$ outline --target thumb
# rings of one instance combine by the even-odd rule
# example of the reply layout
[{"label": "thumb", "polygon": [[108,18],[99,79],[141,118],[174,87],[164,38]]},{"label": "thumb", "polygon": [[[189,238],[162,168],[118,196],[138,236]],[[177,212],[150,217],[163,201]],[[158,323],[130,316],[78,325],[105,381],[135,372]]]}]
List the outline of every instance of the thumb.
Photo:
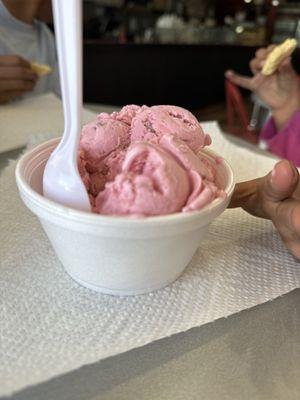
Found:
[{"label": "thumb", "polygon": [[293,193],[296,188],[298,181],[298,176],[297,171],[293,164],[286,160],[284,160],[277,163],[274,167],[272,171],[261,181],[260,194],[264,201],[276,203],[284,200],[292,196]]}]

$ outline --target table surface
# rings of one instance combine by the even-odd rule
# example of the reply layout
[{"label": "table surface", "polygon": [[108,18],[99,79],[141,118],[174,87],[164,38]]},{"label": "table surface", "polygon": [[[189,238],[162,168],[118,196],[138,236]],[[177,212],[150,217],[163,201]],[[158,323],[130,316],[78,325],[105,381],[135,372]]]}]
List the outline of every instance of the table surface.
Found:
[{"label": "table surface", "polygon": [[[173,336],[82,368],[34,387],[27,389],[9,398],[13,400],[119,400],[182,399],[227,400],[295,400],[300,398],[300,290],[296,290],[275,300],[203,326]],[[22,149],[0,154],[0,172],[10,159],[18,157]],[[231,139],[238,144],[245,144],[238,139]]]}]

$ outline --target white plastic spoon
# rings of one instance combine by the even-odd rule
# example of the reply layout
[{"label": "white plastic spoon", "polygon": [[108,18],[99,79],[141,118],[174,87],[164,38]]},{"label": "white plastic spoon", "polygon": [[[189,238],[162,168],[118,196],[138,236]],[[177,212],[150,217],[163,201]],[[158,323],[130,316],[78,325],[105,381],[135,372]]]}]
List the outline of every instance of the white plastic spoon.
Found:
[{"label": "white plastic spoon", "polygon": [[65,123],[63,136],[60,143],[51,155],[46,165],[43,178],[43,190],[44,196],[61,204],[84,211],[91,211],[89,199],[86,189],[80,177],[77,164],[77,154],[81,128],[82,98],[82,0],[52,0],[57,49],[58,53],[60,77]]}]

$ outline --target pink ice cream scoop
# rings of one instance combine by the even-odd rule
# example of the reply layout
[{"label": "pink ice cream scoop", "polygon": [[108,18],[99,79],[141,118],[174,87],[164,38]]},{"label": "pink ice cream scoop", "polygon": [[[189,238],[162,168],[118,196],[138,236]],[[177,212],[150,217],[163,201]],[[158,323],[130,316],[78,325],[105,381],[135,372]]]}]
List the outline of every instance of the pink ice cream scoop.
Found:
[{"label": "pink ice cream scoop", "polygon": [[122,169],[122,165],[126,154],[126,150],[115,150],[102,160],[99,162],[98,167],[96,171],[91,173],[90,174],[89,192],[95,197],[99,194],[98,193],[104,189],[106,183],[114,180],[116,176],[120,173]]},{"label": "pink ice cream scoop", "polygon": [[172,154],[179,164],[183,166],[188,173],[191,185],[191,191],[185,206],[182,211],[191,211],[203,208],[207,204],[217,197],[222,197],[226,194],[218,188],[214,183],[215,179],[217,165],[219,161],[218,159],[209,161],[204,157],[199,154],[197,155],[190,149],[188,145],[174,135],[163,135],[160,140],[160,145],[171,154]]},{"label": "pink ice cream scoop", "polygon": [[90,196],[93,211],[101,214],[137,216],[149,216],[197,210],[202,208],[216,198],[225,195],[215,184],[215,173],[218,161],[213,159],[209,160],[201,154],[201,149],[211,143],[210,137],[204,133],[197,119],[188,111],[176,106],[153,106],[153,107],[130,105],[122,108],[121,112],[115,112],[110,115],[105,113],[100,114],[95,121],[85,126],[82,132],[78,161],[79,171]]},{"label": "pink ice cream scoop", "polygon": [[86,166],[89,172],[96,172],[99,164],[102,160],[116,150],[121,150],[128,147],[130,143],[129,130],[129,126],[124,122],[116,120],[106,113],[103,113],[98,116],[96,120],[84,126],[82,132],[80,143],[80,152],[86,163]]},{"label": "pink ice cream scoop", "polygon": [[119,112],[113,112],[111,115],[112,118],[119,121],[123,122],[131,126],[132,120],[136,117],[137,113],[147,109],[149,107],[145,106],[140,107],[136,105],[127,105],[122,108]]},{"label": "pink ice cream scoop", "polygon": [[132,121],[130,133],[131,133],[131,141],[149,141],[157,144],[162,136],[166,134],[174,134],[183,141],[195,152],[197,152],[206,145],[210,145],[211,141],[210,137],[204,133],[198,121],[189,111],[177,106],[161,105],[163,106],[155,106],[146,108],[137,113],[135,117]]},{"label": "pink ice cream scoop", "polygon": [[140,142],[132,145],[128,150],[123,164],[121,173],[117,175],[113,182],[107,183],[104,190],[100,192],[96,198],[95,209],[101,214],[124,215],[147,216],[173,213],[181,210],[186,202],[190,192],[190,183],[187,171],[169,154],[163,149],[156,145],[144,142]]},{"label": "pink ice cream scoop", "polygon": [[113,112],[112,114],[104,113],[100,113],[95,120],[83,127],[80,143],[80,148],[78,162],[79,171],[85,185],[89,193],[92,197],[96,197],[99,192],[104,189],[105,183],[113,180],[117,174],[121,171],[122,163],[125,157],[125,150],[130,144],[130,135],[129,133],[132,121],[137,113],[148,108],[147,106],[127,105],[118,112]]}]

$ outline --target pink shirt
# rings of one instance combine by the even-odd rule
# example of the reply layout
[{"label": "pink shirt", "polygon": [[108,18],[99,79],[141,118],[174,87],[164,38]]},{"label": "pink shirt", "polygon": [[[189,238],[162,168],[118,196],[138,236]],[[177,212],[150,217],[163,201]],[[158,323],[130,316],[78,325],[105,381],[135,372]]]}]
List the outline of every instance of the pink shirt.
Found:
[{"label": "pink shirt", "polygon": [[267,121],[262,130],[260,135],[260,139],[265,142],[269,151],[278,156],[289,160],[293,162],[296,166],[300,167],[300,111],[299,109],[279,132],[277,129],[274,120],[272,117]]}]

